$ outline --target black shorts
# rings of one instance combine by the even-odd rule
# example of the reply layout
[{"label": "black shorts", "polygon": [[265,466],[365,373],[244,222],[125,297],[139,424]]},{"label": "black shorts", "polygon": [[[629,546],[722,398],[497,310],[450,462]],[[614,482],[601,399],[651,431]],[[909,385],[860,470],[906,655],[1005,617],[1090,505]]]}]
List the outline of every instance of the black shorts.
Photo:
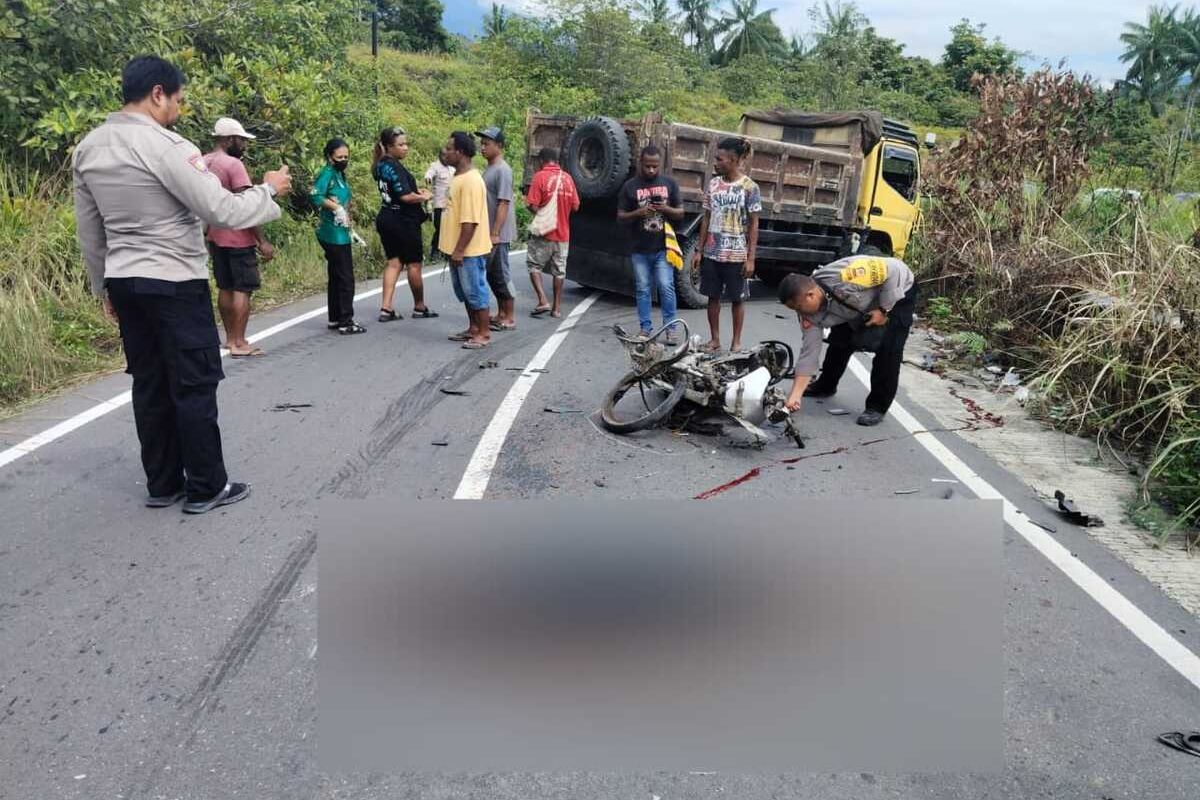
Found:
[{"label": "black shorts", "polygon": [[213,271],[218,289],[248,293],[258,290],[261,284],[256,247],[233,248],[223,247],[210,243],[209,249],[213,260]]},{"label": "black shorts", "polygon": [[741,262],[735,263],[713,261],[703,257],[701,264],[701,278],[700,293],[711,299],[717,299],[730,302],[742,302],[749,298],[749,283],[743,275],[745,264]]},{"label": "black shorts", "polygon": [[420,224],[412,220],[403,218],[399,213],[385,208],[381,210],[376,219],[376,228],[381,240],[387,260],[397,259],[403,264],[423,263],[423,248]]}]

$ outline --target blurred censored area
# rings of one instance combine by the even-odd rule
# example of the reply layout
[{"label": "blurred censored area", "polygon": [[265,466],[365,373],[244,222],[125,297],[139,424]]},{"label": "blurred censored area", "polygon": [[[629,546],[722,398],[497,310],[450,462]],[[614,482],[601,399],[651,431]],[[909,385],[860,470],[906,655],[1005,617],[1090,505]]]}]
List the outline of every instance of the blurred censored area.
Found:
[{"label": "blurred censored area", "polygon": [[415,501],[398,513],[393,503],[331,500],[322,505],[319,535],[319,762],[325,772],[473,771],[996,772],[1003,768],[1002,522],[1000,501],[888,501],[848,504],[832,499],[799,498],[788,503],[623,501],[603,502]]}]

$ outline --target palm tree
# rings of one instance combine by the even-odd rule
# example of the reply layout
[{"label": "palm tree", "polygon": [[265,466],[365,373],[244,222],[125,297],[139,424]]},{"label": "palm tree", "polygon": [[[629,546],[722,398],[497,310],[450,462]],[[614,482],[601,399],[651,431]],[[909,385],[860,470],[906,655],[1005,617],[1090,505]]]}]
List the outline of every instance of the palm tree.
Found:
[{"label": "palm tree", "polygon": [[[1147,23],[1125,23],[1126,31],[1119,36],[1126,48],[1120,57],[1122,61],[1130,63],[1127,79],[1130,84],[1137,87],[1143,99],[1150,103],[1152,112],[1156,116],[1162,113],[1164,100],[1176,87],[1183,74],[1178,58],[1181,40],[1186,38],[1181,31],[1181,22],[1177,17],[1178,5],[1169,8],[1155,6],[1150,9]],[[1189,12],[1189,17],[1195,17]]]},{"label": "palm tree", "polygon": [[506,10],[503,6],[493,2],[491,8],[491,13],[484,16],[484,34],[485,38],[494,38],[502,35],[507,27],[509,18]]},{"label": "palm tree", "polygon": [[731,0],[731,13],[718,23],[714,32],[725,36],[716,55],[719,64],[727,64],[745,55],[763,55],[782,54],[787,50],[782,34],[773,19],[774,8],[758,12],[758,0]]},{"label": "palm tree", "polygon": [[679,0],[678,4],[681,11],[681,20],[679,26],[679,32],[691,45],[696,51],[706,55],[711,54],[714,48],[714,33],[713,0]]},{"label": "palm tree", "polygon": [[639,13],[643,17],[650,23],[673,27],[677,22],[679,15],[672,11],[670,0],[635,0],[634,7]]}]

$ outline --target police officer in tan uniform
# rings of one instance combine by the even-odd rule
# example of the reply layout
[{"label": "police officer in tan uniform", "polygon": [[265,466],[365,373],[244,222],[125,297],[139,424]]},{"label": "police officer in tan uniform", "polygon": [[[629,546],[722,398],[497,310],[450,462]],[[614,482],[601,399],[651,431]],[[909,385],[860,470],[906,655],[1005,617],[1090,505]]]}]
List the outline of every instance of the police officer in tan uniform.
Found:
[{"label": "police officer in tan uniform", "polygon": [[287,166],[264,175],[264,183],[236,194],[227,191],[207,168],[199,148],[168,128],[177,121],[186,78],[177,67],[153,55],[131,59],[122,72],[123,107],[81,141],[72,158],[78,236],[94,294],[102,297],[106,312],[118,322],[132,386],[132,402],[149,495],[147,507],[168,507],[185,498],[184,512],[200,513],[244,499],[250,492],[249,484],[229,482],[224,465],[216,399],[217,384],[223,377],[218,333],[212,311],[203,225],[234,229],[256,227],[278,218],[282,213],[274,198],[291,190]]},{"label": "police officer in tan uniform", "polygon": [[[913,273],[901,259],[856,255],[836,261],[816,270],[811,276],[790,274],[780,283],[779,300],[795,312],[802,327],[802,346],[796,361],[794,382],[786,404],[790,411],[799,410],[802,397],[832,397],[855,351],[873,352],[870,387],[863,412],[857,419],[858,425],[871,426],[881,423],[897,393],[904,348],[914,317],[916,287]],[[820,359],[824,328],[831,329],[823,364]],[[821,377],[812,382],[819,364]]]}]

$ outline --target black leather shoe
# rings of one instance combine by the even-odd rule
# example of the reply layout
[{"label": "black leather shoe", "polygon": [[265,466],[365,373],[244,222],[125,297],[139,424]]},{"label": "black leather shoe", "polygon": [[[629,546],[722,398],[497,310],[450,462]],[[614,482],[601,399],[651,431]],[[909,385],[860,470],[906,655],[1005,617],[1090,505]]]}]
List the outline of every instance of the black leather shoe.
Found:
[{"label": "black leather shoe", "polygon": [[836,395],[836,388],[830,389],[815,382],[809,385],[805,390],[803,396],[815,398],[827,398]]},{"label": "black leather shoe", "polygon": [[871,409],[867,409],[858,417],[856,421],[858,425],[867,426],[874,426],[881,423],[885,415],[882,413]]},{"label": "black leather shoe", "polygon": [[209,500],[188,502],[183,505],[183,512],[191,514],[202,514],[218,507],[238,502],[247,498],[250,494],[250,485],[242,483],[228,483],[218,494]]},{"label": "black leather shoe", "polygon": [[187,495],[183,490],[174,493],[160,496],[149,496],[145,502],[145,506],[151,508],[160,508],[171,507]]}]

